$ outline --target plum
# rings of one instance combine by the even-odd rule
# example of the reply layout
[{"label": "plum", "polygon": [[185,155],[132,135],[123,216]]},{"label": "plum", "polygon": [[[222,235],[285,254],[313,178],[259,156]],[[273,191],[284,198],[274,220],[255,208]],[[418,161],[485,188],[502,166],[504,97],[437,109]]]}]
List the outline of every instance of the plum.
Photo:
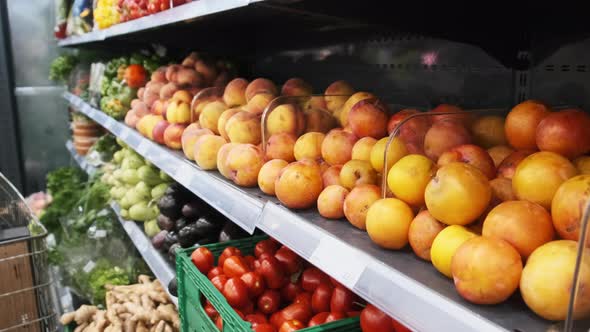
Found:
[{"label": "plum", "polygon": [[159,249],[163,247],[165,240],[167,236],[168,232],[167,230],[162,230],[152,238],[152,246],[153,244],[154,248]]}]

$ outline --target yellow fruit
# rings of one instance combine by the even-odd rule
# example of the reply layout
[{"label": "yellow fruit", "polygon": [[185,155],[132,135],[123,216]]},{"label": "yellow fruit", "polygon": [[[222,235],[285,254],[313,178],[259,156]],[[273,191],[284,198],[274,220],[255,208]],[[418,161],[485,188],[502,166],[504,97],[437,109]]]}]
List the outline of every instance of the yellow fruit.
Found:
[{"label": "yellow fruit", "polygon": [[372,241],[383,248],[392,249],[402,249],[408,242],[408,231],[414,216],[412,209],[404,202],[398,199],[392,198],[385,198],[374,202],[370,207],[367,213],[366,224],[367,231]]},{"label": "yellow fruit", "polygon": [[437,235],[432,244],[430,254],[432,263],[437,270],[446,276],[450,278],[452,277],[451,266],[453,257],[458,248],[466,241],[478,235],[471,232],[465,227],[457,225],[453,225],[445,228]]},{"label": "yellow fruit", "polygon": [[573,162],[574,166],[577,168],[581,175],[582,174],[590,174],[590,156],[584,156],[576,158]]},{"label": "yellow fruit", "polygon": [[435,165],[430,159],[422,155],[413,154],[401,158],[390,170],[387,179],[388,186],[395,196],[409,204],[416,206],[420,206],[424,204],[424,195],[426,187],[435,173]]},{"label": "yellow fruit", "polygon": [[[375,144],[371,150],[370,160],[373,167],[378,173],[382,173],[384,166],[384,154],[385,150],[389,137],[384,137]],[[387,156],[387,164],[388,170],[399,160],[404,156],[408,154],[405,144],[398,138],[394,138],[389,146]],[[387,172],[383,173],[386,174]]]}]

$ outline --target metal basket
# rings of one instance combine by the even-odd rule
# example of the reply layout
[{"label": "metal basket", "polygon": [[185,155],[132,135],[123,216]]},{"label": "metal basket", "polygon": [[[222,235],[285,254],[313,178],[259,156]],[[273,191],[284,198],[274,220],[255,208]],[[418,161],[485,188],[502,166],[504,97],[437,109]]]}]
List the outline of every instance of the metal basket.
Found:
[{"label": "metal basket", "polygon": [[26,204],[22,196],[4,175],[0,172],[0,307],[2,311],[0,318],[0,332],[7,331],[56,331],[58,327],[57,321],[56,300],[53,287],[53,280],[51,276],[47,258],[48,254],[46,241],[47,231]]}]

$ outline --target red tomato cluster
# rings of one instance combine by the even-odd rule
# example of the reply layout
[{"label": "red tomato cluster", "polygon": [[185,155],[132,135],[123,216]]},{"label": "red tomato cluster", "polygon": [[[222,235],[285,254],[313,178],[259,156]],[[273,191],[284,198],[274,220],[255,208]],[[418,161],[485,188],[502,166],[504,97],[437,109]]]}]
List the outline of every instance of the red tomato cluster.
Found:
[{"label": "red tomato cluster", "polygon": [[369,304],[361,311],[360,318],[361,330],[364,332],[410,332],[410,330],[400,323],[393,319],[373,305]]},{"label": "red tomato cluster", "polygon": [[[214,259],[213,255],[207,248],[201,247],[192,252],[191,258],[194,265],[209,278],[213,285],[223,294],[227,301],[245,321],[250,322],[254,332],[289,332],[346,318],[359,315],[363,305],[360,298],[324,273],[308,263],[288,248],[271,239],[257,242],[254,251],[254,256],[245,256],[238,248],[228,247],[219,255],[217,267],[213,265]],[[223,321],[211,304],[206,300],[204,307],[207,314],[221,331]]]},{"label": "red tomato cluster", "polygon": [[[119,0],[118,4],[119,10],[121,14],[121,22],[124,22],[136,19],[150,14],[154,14],[159,12],[170,8],[170,0]],[[192,0],[173,0],[172,6],[178,6],[191,1]]]}]

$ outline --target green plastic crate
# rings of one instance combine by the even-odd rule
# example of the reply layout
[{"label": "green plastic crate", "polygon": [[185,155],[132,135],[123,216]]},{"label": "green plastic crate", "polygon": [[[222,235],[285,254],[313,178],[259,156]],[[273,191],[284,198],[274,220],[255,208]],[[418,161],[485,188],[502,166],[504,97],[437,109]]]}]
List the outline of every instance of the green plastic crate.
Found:
[{"label": "green plastic crate", "polygon": [[[251,324],[241,319],[231,307],[223,296],[203,274],[192,264],[190,256],[194,248],[179,250],[176,256],[176,264],[178,287],[178,301],[182,332],[218,332],[217,328],[207,315],[201,302],[201,295],[208,299],[222,317],[224,324],[223,332],[251,332]],[[259,236],[250,238],[227,242],[205,245],[213,254],[217,264],[217,258],[226,247],[232,246],[238,248],[246,255],[252,254],[256,243],[267,238],[267,236]],[[353,332],[361,331],[358,317],[353,317],[313,327],[306,328],[298,331],[305,332],[320,332],[324,331]]]}]

